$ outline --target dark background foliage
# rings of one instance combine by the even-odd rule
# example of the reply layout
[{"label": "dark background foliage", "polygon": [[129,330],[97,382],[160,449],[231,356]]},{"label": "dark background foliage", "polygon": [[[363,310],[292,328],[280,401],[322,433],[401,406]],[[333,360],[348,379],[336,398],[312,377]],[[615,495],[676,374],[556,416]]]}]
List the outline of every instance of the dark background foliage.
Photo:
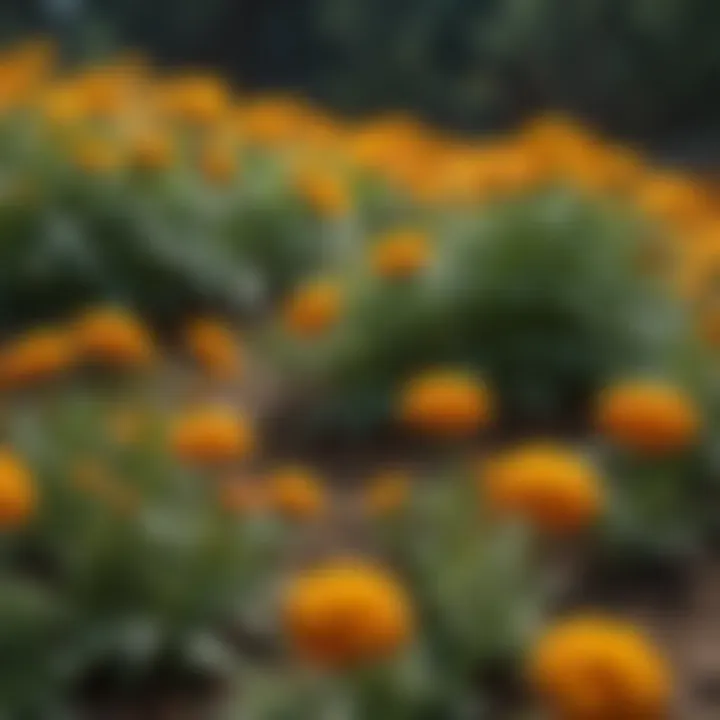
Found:
[{"label": "dark background foliage", "polygon": [[675,138],[695,138],[698,149],[683,141],[683,152],[706,157],[720,118],[720,42],[720,4],[715,0],[4,0],[0,5],[0,31],[6,38],[40,28],[61,35],[71,55],[98,54],[114,47],[138,47],[163,63],[220,67],[241,86],[299,90],[352,115],[387,109],[410,109],[433,121],[470,130],[506,126],[542,109],[566,109],[614,133],[661,141],[672,148]]}]

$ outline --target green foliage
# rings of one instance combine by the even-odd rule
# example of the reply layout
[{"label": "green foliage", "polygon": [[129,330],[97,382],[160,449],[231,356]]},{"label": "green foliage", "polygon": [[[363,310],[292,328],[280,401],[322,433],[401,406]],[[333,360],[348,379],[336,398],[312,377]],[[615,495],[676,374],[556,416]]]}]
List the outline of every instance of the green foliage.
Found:
[{"label": "green foliage", "polygon": [[579,417],[597,390],[616,375],[658,367],[678,340],[682,321],[678,310],[640,264],[645,243],[656,241],[645,226],[619,208],[588,200],[577,194],[558,190],[486,208],[474,215],[439,218],[433,227],[437,257],[433,267],[421,276],[402,282],[380,279],[359,270],[347,279],[348,307],[340,328],[305,352],[310,368],[327,390],[308,410],[306,429],[366,432],[388,423],[399,386],[416,372],[438,365],[469,367],[481,374],[497,394],[504,415],[513,422],[547,426]]},{"label": "green foliage", "polygon": [[608,507],[595,551],[602,562],[613,567],[654,566],[680,567],[690,559],[697,557],[717,530],[715,506],[720,488],[718,482],[720,463],[715,441],[720,403],[720,388],[714,359],[697,352],[698,348],[688,344],[667,363],[666,375],[686,389],[695,402],[701,417],[702,429],[697,441],[684,451],[666,456],[661,453],[655,456],[618,448],[606,441],[599,441],[598,458],[604,468],[608,494]]},{"label": "green foliage", "polygon": [[22,677],[3,698],[3,707],[22,710],[54,693],[57,703],[70,701],[70,692],[100,668],[109,668],[118,687],[131,687],[162,667],[222,677],[234,668],[233,627],[245,622],[246,601],[256,600],[274,563],[280,528],[264,517],[243,521],[221,507],[216,482],[181,466],[166,452],[164,421],[144,405],[129,406],[139,424],[139,436],[130,443],[117,441],[112,432],[113,422],[119,411],[128,413],[128,403],[74,391],[68,395],[49,398],[15,410],[7,432],[14,448],[31,464],[41,503],[35,520],[24,530],[4,539],[2,575],[4,591],[0,611],[0,630],[16,650],[13,675],[1,673],[3,683]]},{"label": "green foliage", "polygon": [[502,666],[517,670],[517,663],[539,625],[548,596],[532,546],[532,538],[523,528],[494,522],[483,510],[478,490],[466,471],[454,471],[447,477],[416,487],[408,508],[396,515],[386,518],[374,530],[380,539],[380,548],[405,578],[419,607],[420,624],[434,674],[450,684],[444,690],[449,700],[458,691],[455,682],[482,678],[485,672]]},{"label": "green foliage", "polygon": [[198,312],[248,312],[286,288],[321,262],[318,238],[323,225],[293,192],[281,168],[268,157],[251,158],[248,183],[240,178],[225,188],[211,187],[183,156],[167,172],[141,173],[129,169],[91,174],[72,166],[41,129],[23,117],[8,118],[0,132],[0,180],[3,184],[0,196],[0,326],[23,327],[30,323],[65,317],[79,308],[98,302],[120,302],[160,322],[173,322]]},{"label": "green foliage", "polygon": [[340,106],[358,108],[390,106],[415,109],[464,127],[501,123],[538,108],[564,108],[627,132],[664,131],[679,121],[688,123],[718,110],[717,104],[707,100],[720,71],[720,59],[711,29],[718,21],[718,7],[710,0],[601,0],[580,0],[571,4],[558,0],[467,0],[394,3],[391,8],[379,0],[319,0],[321,35],[335,61],[322,67],[320,85]]}]

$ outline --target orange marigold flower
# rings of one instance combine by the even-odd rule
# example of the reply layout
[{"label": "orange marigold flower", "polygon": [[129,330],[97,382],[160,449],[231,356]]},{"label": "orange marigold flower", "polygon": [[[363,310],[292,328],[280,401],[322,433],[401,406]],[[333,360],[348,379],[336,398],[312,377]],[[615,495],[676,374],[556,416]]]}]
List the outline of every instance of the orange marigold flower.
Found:
[{"label": "orange marigold flower", "polygon": [[168,133],[156,129],[154,130],[147,130],[135,136],[132,140],[130,148],[130,156],[133,164],[138,170],[147,171],[157,171],[165,169],[172,165],[175,155],[174,143]]},{"label": "orange marigold flower", "polygon": [[339,175],[328,170],[312,169],[305,169],[296,176],[295,185],[300,195],[322,218],[335,218],[343,216],[349,212],[351,205],[351,198],[347,185]]},{"label": "orange marigold flower", "polygon": [[425,233],[414,230],[399,230],[383,236],[373,247],[371,251],[371,265],[375,273],[382,277],[397,279],[404,279],[415,275],[428,266],[431,260],[431,248]]},{"label": "orange marigold flower", "polygon": [[224,118],[230,107],[230,103],[228,87],[220,78],[209,75],[200,75],[179,78],[169,83],[165,90],[162,100],[163,109],[169,114],[180,119],[196,125],[207,126],[218,122]]},{"label": "orange marigold flower", "polygon": [[211,405],[198,408],[184,414],[177,419],[171,429],[171,445],[176,455],[184,461],[192,463],[206,463],[229,462],[241,459],[249,455],[254,448],[255,442],[254,432],[248,421],[227,406]]},{"label": "orange marigold flower", "polygon": [[410,493],[410,478],[407,473],[395,470],[382,472],[370,480],[364,494],[364,506],[367,513],[375,517],[385,517],[399,512],[407,503]]},{"label": "orange marigold flower", "polygon": [[85,111],[80,92],[74,87],[70,85],[58,85],[52,87],[38,99],[41,114],[46,123],[52,128],[63,129],[76,123],[82,119]]},{"label": "orange marigold flower", "polygon": [[73,159],[76,165],[82,170],[90,174],[104,174],[118,169],[122,162],[122,157],[117,146],[109,141],[93,138],[87,138],[75,148]]},{"label": "orange marigold flower", "polygon": [[672,680],[668,666],[657,650],[643,634],[633,626],[610,618],[580,616],[560,621],[541,638],[531,653],[529,664],[529,673],[532,684],[554,715],[569,720],[632,720],[657,720],[667,717],[672,689]]},{"label": "orange marigold flower", "polygon": [[238,115],[238,127],[241,137],[259,145],[276,146],[297,142],[306,120],[307,110],[297,101],[291,98],[275,97],[269,97],[240,108]]},{"label": "orange marigold flower", "polygon": [[221,379],[231,379],[236,377],[241,369],[241,358],[235,337],[230,327],[217,320],[209,318],[199,318],[190,322],[186,330],[185,337],[186,345],[196,362],[212,376]]},{"label": "orange marigold flower", "polygon": [[268,479],[268,491],[273,506],[277,512],[289,519],[296,520],[312,519],[322,514],[325,510],[327,502],[322,482],[312,471],[301,467],[286,467],[275,471]]},{"label": "orange marigold flower", "polygon": [[60,328],[43,328],[30,331],[6,344],[0,351],[0,386],[15,387],[54,379],[71,368],[76,360],[76,349],[69,332]]},{"label": "orange marigold flower", "polygon": [[702,187],[693,178],[680,175],[655,173],[648,176],[644,182],[640,184],[637,199],[640,208],[654,218],[670,224],[673,228],[685,231],[695,229],[703,224],[711,214],[712,203]]},{"label": "orange marigold flower", "polygon": [[585,527],[597,517],[603,506],[603,494],[601,481],[592,465],[576,452],[550,444],[536,443],[506,450],[488,462],[481,475],[481,490],[492,508],[497,512],[519,516],[543,530],[554,533],[573,532]]},{"label": "orange marigold flower", "polygon": [[343,299],[342,292],[337,282],[329,279],[318,279],[309,281],[300,287],[294,292],[285,305],[283,315],[286,328],[295,335],[313,337],[321,335],[337,322],[343,309]]},{"label": "orange marigold flower", "polygon": [[414,614],[411,602],[405,591],[390,573],[361,561],[342,560],[325,564],[294,579],[287,590],[284,600],[284,617],[288,636],[298,654],[313,663],[329,669],[342,670],[382,660],[395,654],[411,637],[414,624]]},{"label": "orange marigold flower", "polygon": [[401,391],[398,414],[401,420],[408,425],[431,434],[443,436],[462,436],[471,434],[489,422],[492,412],[492,404],[489,391],[483,383],[469,374],[453,370],[437,370],[426,372],[411,379]]},{"label": "orange marigold flower", "polygon": [[38,500],[36,489],[30,470],[23,461],[10,451],[6,449],[0,451],[0,527],[16,527],[22,525],[35,511]]},{"label": "orange marigold flower", "polygon": [[90,362],[116,367],[139,367],[148,366],[155,358],[155,348],[153,340],[148,330],[137,317],[122,309],[108,307],[90,310],[79,319],[76,325],[75,337],[80,356]]},{"label": "orange marigold flower", "polygon": [[619,444],[630,449],[653,455],[677,452],[687,448],[697,440],[701,426],[701,419],[696,403],[681,389],[665,383],[647,380],[625,382],[611,387],[601,394],[597,411],[596,422],[600,431]]}]

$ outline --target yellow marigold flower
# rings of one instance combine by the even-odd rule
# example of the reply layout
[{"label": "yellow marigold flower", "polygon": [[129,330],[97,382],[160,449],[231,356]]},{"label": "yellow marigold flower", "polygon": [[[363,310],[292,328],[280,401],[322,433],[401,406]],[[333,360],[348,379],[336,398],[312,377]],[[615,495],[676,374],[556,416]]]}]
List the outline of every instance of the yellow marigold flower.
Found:
[{"label": "yellow marigold flower", "polygon": [[268,498],[266,492],[256,484],[231,479],[220,484],[219,491],[219,497],[220,503],[224,510],[231,514],[243,516],[261,511],[266,507]]},{"label": "yellow marigold flower", "polygon": [[312,519],[322,514],[326,508],[326,496],[321,480],[310,470],[300,467],[286,467],[275,471],[268,479],[268,491],[272,505],[277,512],[289,519],[296,520]]},{"label": "yellow marigold flower", "polygon": [[343,308],[343,299],[341,289],[337,282],[330,279],[315,279],[307,282],[296,290],[289,299],[284,308],[283,315],[285,326],[291,333],[302,336],[314,337],[325,333],[329,328],[337,323]]},{"label": "yellow marigold flower", "polygon": [[426,234],[420,231],[412,230],[400,230],[390,233],[379,239],[371,250],[371,265],[375,273],[382,277],[400,279],[413,276],[428,266],[431,260],[432,250]]},{"label": "yellow marigold flower", "polygon": [[114,118],[129,104],[131,84],[130,78],[122,67],[108,66],[92,70],[79,79],[77,83],[77,91],[81,97],[85,113],[93,117]]},{"label": "yellow marigold flower", "polygon": [[459,371],[442,369],[426,372],[411,379],[401,391],[398,413],[401,420],[408,425],[431,434],[443,436],[462,436],[471,434],[488,423],[492,413],[492,404],[489,391],[482,382],[470,375]]},{"label": "yellow marigold flower", "polygon": [[297,190],[301,197],[323,218],[335,218],[343,216],[349,212],[351,205],[350,194],[346,182],[335,172],[318,168],[306,168],[298,174],[295,180]]},{"label": "yellow marigold flower", "polygon": [[701,226],[709,217],[712,206],[703,188],[693,178],[672,174],[652,174],[640,185],[637,195],[637,201],[641,209],[654,218],[671,224],[675,228],[683,231]]},{"label": "yellow marigold flower", "polygon": [[128,312],[117,308],[103,307],[89,311],[76,322],[75,338],[80,356],[90,362],[116,367],[147,367],[155,358],[155,347],[150,333],[140,320]]},{"label": "yellow marigold flower", "polygon": [[77,89],[70,85],[52,86],[44,95],[39,98],[40,111],[45,121],[50,127],[61,129],[76,123],[84,117],[84,109],[81,97]]},{"label": "yellow marigold flower", "polygon": [[175,149],[173,141],[167,133],[157,129],[145,131],[136,135],[131,142],[129,151],[133,166],[142,171],[157,171],[165,169],[171,166],[175,158]]},{"label": "yellow marigold flower", "polygon": [[684,243],[678,253],[676,265],[676,282],[678,289],[682,295],[693,300],[706,301],[717,297],[720,286],[720,223],[714,228],[705,228],[708,235],[704,238],[697,238],[698,242]]},{"label": "yellow marigold flower", "polygon": [[481,490],[492,509],[499,513],[519,516],[545,531],[553,533],[573,532],[587,526],[599,515],[604,501],[601,481],[593,467],[578,453],[554,445],[536,443],[510,449],[500,453],[486,464],[481,474]]},{"label": "yellow marigold flower", "polygon": [[247,106],[240,109],[238,121],[239,131],[242,137],[261,145],[272,146],[277,146],[297,141],[300,132],[306,120],[306,110],[301,104],[290,98],[272,97],[256,101]]},{"label": "yellow marigold flower", "polygon": [[229,94],[227,86],[220,78],[212,76],[195,76],[180,78],[173,81],[167,86],[161,103],[165,111],[171,115],[180,119],[197,125],[206,126],[214,124],[222,120],[230,107]]},{"label": "yellow marigold flower", "polygon": [[227,326],[216,320],[208,318],[199,318],[189,323],[185,336],[186,345],[196,362],[212,376],[221,379],[231,379],[237,377],[241,369],[241,356],[232,330]]},{"label": "yellow marigold flower", "polygon": [[407,643],[413,631],[414,615],[412,605],[405,591],[391,574],[362,561],[342,560],[325,564],[294,579],[287,590],[284,600],[284,618],[288,636],[297,653],[308,661],[328,669],[343,670],[383,660],[393,655]]},{"label": "yellow marigold flower", "polygon": [[254,432],[249,422],[229,407],[211,405],[195,409],[180,416],[171,427],[170,442],[176,456],[188,463],[208,463],[229,462],[241,459],[250,454],[255,444]]},{"label": "yellow marigold flower", "polygon": [[697,406],[691,397],[679,388],[664,383],[647,380],[639,380],[622,383],[611,387],[601,394],[598,405],[596,423],[601,432],[622,446],[648,454],[663,454],[681,451],[687,448],[697,440],[701,427],[701,419]]},{"label": "yellow marigold flower", "polygon": [[672,689],[672,681],[669,669],[656,648],[634,626],[609,618],[580,616],[564,620],[549,629],[532,651],[529,661],[529,673],[533,686],[555,716],[566,720],[658,720],[667,717]]},{"label": "yellow marigold flower", "polygon": [[30,331],[6,344],[0,351],[0,385],[7,387],[17,387],[32,383],[46,381],[57,377],[71,368],[76,360],[76,348],[69,333],[65,329],[55,328],[42,328]]},{"label": "yellow marigold flower", "polygon": [[376,517],[385,517],[395,514],[404,508],[407,503],[410,493],[410,478],[407,473],[395,470],[382,472],[370,480],[364,494],[364,503],[365,511],[370,515]]},{"label": "yellow marigold flower", "polygon": [[74,153],[74,162],[81,169],[90,174],[101,174],[110,172],[119,168],[122,162],[122,157],[116,145],[108,141],[97,138],[88,138],[79,144]]},{"label": "yellow marigold flower", "polygon": [[8,450],[0,450],[0,527],[16,527],[22,524],[34,513],[38,501],[36,489],[30,470],[21,459]]}]

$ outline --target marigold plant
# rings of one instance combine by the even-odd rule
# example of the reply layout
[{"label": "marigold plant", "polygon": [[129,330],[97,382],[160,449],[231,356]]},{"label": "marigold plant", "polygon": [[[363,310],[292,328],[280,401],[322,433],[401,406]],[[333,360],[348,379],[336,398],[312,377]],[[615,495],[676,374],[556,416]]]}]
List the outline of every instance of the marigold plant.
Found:
[{"label": "marigold plant", "polygon": [[562,620],[550,627],[532,651],[529,662],[529,672],[532,682],[553,713],[569,720],[592,720],[610,717],[621,719],[666,717],[669,711],[672,692],[672,679],[666,662],[654,645],[634,626],[612,618],[580,616]]},{"label": "marigold plant", "polygon": [[290,583],[284,599],[284,617],[290,641],[297,652],[312,662],[333,670],[341,670],[369,662],[378,662],[395,653],[412,638],[414,619],[412,603],[399,582],[389,572],[362,561],[346,560],[326,563],[299,576]]},{"label": "marigold plant", "polygon": [[480,481],[481,492],[495,512],[519,516],[544,531],[561,534],[583,529],[595,520],[603,509],[605,492],[602,479],[589,461],[573,450],[547,443],[528,443],[501,452],[489,459],[481,470]]}]

